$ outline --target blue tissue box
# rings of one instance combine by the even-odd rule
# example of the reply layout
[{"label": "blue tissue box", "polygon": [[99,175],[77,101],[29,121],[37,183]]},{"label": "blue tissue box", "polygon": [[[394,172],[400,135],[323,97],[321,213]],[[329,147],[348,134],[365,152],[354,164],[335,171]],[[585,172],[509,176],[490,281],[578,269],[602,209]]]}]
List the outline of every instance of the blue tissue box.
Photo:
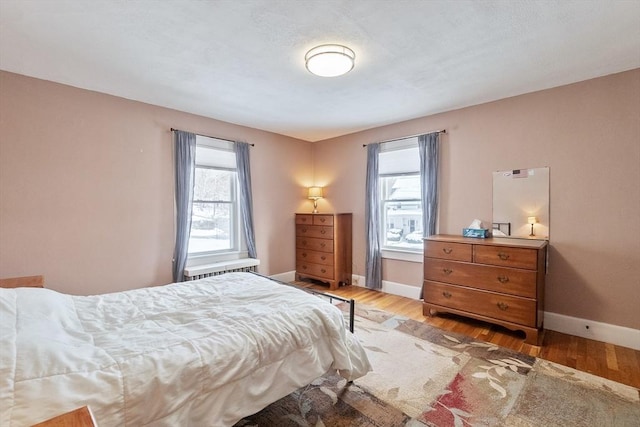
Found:
[{"label": "blue tissue box", "polygon": [[487,229],[479,229],[467,228],[463,228],[463,234],[462,232],[463,237],[483,238],[487,238],[489,235],[489,230]]}]

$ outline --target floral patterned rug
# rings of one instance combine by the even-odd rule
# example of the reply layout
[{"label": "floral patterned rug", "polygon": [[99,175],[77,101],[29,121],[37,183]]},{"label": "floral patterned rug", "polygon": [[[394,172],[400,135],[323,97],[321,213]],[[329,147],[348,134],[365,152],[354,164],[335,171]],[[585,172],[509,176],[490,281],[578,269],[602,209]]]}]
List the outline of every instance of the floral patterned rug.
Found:
[{"label": "floral patterned rug", "polygon": [[359,304],[356,313],[356,334],[368,352],[374,371],[350,384],[336,374],[326,374],[309,385],[272,404],[260,412],[237,423],[236,427],[297,426],[410,426],[616,426],[640,426],[640,395],[637,389],[543,360],[457,334],[446,332],[420,322],[368,307]]}]

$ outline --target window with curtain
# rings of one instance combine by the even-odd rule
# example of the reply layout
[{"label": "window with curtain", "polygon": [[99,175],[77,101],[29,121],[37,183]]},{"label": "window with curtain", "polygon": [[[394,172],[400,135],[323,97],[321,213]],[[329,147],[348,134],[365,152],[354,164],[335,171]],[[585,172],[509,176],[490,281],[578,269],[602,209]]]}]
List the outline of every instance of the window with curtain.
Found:
[{"label": "window with curtain", "polygon": [[381,144],[379,159],[380,206],[381,212],[380,231],[383,250],[414,252],[421,252],[423,245],[421,185],[420,187],[420,165],[418,143],[418,137],[413,137]]},{"label": "window with curtain", "polygon": [[229,254],[240,254],[246,250],[240,217],[238,178],[236,156],[231,142],[197,135],[196,145],[194,187],[192,207],[192,221],[188,247],[189,264],[220,261],[227,258]]}]

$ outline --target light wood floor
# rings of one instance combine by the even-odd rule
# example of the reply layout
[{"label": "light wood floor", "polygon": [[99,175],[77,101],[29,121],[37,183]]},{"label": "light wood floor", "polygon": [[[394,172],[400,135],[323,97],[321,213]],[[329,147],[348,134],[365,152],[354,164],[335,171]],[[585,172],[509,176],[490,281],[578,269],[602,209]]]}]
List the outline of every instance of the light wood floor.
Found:
[{"label": "light wood floor", "polygon": [[[356,300],[356,302],[398,314],[445,330],[459,333],[517,351],[602,377],[640,389],[640,351],[615,345],[547,330],[543,332],[541,347],[524,344],[524,333],[511,331],[499,326],[451,314],[442,314],[431,317],[425,317],[422,312],[422,305],[421,301],[372,290],[357,286],[344,286],[330,292],[335,295]],[[298,285],[309,287],[323,291],[328,291],[327,286],[306,282],[297,282]]]}]

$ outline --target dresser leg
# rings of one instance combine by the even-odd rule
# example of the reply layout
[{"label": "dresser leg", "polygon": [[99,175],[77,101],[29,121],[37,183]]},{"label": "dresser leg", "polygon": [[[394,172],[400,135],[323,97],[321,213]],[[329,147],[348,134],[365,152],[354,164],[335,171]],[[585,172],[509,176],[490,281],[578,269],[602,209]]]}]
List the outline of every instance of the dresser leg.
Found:
[{"label": "dresser leg", "polygon": [[434,313],[434,312],[430,307],[425,304],[423,304],[423,315],[425,316],[432,317]]},{"label": "dresser leg", "polygon": [[540,338],[539,330],[535,328],[526,328],[524,331],[526,335],[525,339],[525,343],[530,345],[539,346],[539,336]]}]

